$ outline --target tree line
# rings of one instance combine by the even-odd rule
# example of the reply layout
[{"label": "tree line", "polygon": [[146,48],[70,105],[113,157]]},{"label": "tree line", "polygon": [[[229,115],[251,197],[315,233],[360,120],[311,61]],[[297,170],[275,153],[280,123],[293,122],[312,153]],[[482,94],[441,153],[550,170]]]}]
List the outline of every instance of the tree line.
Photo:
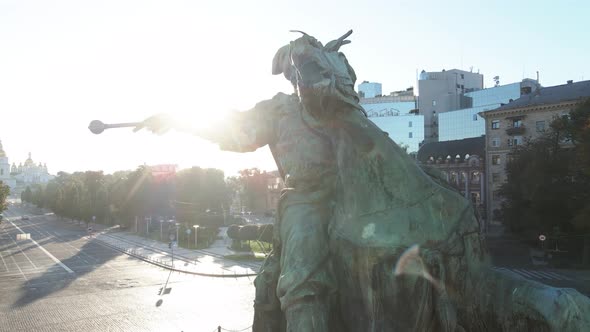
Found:
[{"label": "tree line", "polygon": [[10,189],[9,186],[0,181],[0,213],[7,209],[8,205],[7,204],[7,199],[10,193]]},{"label": "tree line", "polygon": [[[250,174],[257,174],[257,172],[242,171],[239,176],[225,179],[223,171],[216,169],[207,169],[195,167],[179,171],[173,176],[159,176],[154,174],[149,166],[140,166],[134,171],[121,171],[106,175],[101,171],[91,171],[70,173],[60,172],[55,178],[44,185],[36,185],[26,188],[21,195],[21,200],[43,208],[48,208],[61,217],[89,222],[93,220],[109,225],[116,224],[131,226],[136,217],[141,218],[147,217],[165,219],[172,218],[187,225],[200,224],[212,216],[220,216],[229,211],[229,207],[238,194],[242,198],[267,194],[256,187],[249,185],[252,181]],[[243,204],[249,204],[250,200],[245,200]]]},{"label": "tree line", "polygon": [[500,190],[500,194],[504,199],[500,213],[501,220],[513,231],[518,232],[529,230],[548,233],[555,231],[567,234],[578,234],[590,232],[590,165],[590,98],[568,114],[554,119],[545,133],[537,139],[528,142],[513,149],[506,167],[507,180]]}]

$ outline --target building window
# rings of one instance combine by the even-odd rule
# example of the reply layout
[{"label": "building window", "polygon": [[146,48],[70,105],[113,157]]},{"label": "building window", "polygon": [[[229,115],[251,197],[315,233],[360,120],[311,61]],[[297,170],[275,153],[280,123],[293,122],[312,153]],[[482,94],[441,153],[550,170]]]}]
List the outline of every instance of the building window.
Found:
[{"label": "building window", "polygon": [[460,184],[463,184],[468,183],[469,179],[467,173],[465,172],[461,172]]},{"label": "building window", "polygon": [[474,184],[478,184],[480,181],[480,173],[477,171],[471,173],[471,183]]},{"label": "building window", "polygon": [[4,169],[0,169],[0,175],[4,175]]},{"label": "building window", "polygon": [[492,165],[500,165],[501,159],[500,155],[492,155]]},{"label": "building window", "polygon": [[512,127],[514,128],[518,128],[522,126],[522,120],[520,119],[515,119],[514,121],[513,119]]},{"label": "building window", "polygon": [[408,127],[412,127],[412,121],[409,121],[408,126]]},{"label": "building window", "polygon": [[436,100],[433,100],[432,102],[432,106],[436,106]]},{"label": "building window", "polygon": [[478,205],[481,203],[480,193],[476,192],[472,192],[470,193],[471,197],[472,203],[477,206]]},{"label": "building window", "polygon": [[508,146],[513,146],[522,145],[524,141],[522,136],[516,136],[512,138],[509,138],[507,141]]},{"label": "building window", "polygon": [[545,121],[536,121],[536,131],[539,132],[544,132],[545,130]]},{"label": "building window", "polygon": [[500,127],[500,120],[492,120],[491,127],[491,129],[499,129]]},{"label": "building window", "polygon": [[460,74],[462,80],[463,78],[464,80],[464,74]]},{"label": "building window", "polygon": [[492,183],[498,183],[500,178],[500,174],[498,173],[492,173]]},{"label": "building window", "polygon": [[473,114],[473,121],[477,121],[478,119],[478,115],[477,114]]},{"label": "building window", "polygon": [[410,131],[408,137],[411,138],[413,138],[413,133],[411,132]]},{"label": "building window", "polygon": [[491,146],[494,147],[499,147],[500,145],[500,139],[497,137],[493,137],[495,138],[492,138],[491,142]]},{"label": "building window", "polygon": [[458,175],[457,177],[457,172],[451,172],[451,177],[449,182],[456,185],[458,183],[459,179]]}]

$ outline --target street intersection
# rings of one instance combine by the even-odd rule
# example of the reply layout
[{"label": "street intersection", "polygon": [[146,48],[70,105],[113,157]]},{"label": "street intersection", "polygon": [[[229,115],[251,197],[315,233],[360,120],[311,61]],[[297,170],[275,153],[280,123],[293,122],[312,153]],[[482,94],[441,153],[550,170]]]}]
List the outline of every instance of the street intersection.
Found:
[{"label": "street intersection", "polygon": [[[203,277],[181,273],[172,273],[168,286],[171,290],[170,294],[159,296],[159,291],[169,275],[170,271],[125,254],[88,235],[87,230],[76,223],[69,223],[59,220],[51,215],[31,215],[27,209],[14,206],[4,213],[6,218],[0,226],[0,289],[3,295],[0,301],[0,331],[212,331],[219,326],[228,329],[241,329],[251,325],[253,309],[252,304],[254,289],[251,278],[225,278]],[[31,239],[20,239],[19,234],[29,234]],[[22,220],[21,215],[30,214],[30,220]]]}]

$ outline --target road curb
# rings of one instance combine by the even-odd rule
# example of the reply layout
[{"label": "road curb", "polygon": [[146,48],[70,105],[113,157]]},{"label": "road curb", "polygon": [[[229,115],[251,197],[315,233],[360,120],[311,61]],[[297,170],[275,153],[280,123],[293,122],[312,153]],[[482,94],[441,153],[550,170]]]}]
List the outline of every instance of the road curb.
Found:
[{"label": "road curb", "polygon": [[123,253],[151,264],[162,268],[176,272],[194,275],[206,277],[225,278],[233,278],[250,277],[257,276],[259,273],[225,274],[219,274],[205,273],[180,269],[170,265],[157,261],[136,253],[134,250],[125,249],[114,245],[96,237],[94,239],[104,245],[112,249]]}]

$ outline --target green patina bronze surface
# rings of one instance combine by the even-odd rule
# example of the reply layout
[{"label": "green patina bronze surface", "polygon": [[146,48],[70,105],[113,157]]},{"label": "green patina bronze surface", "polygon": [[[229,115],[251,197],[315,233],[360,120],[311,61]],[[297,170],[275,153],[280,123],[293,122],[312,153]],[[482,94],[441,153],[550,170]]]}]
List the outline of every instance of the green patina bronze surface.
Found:
[{"label": "green patina bronze surface", "polygon": [[555,288],[492,270],[474,211],[469,201],[447,185],[431,169],[423,170],[399,147],[366,117],[354,88],[356,75],[339,48],[347,42],[348,34],[325,45],[310,36],[304,35],[279,50],[273,60],[273,74],[282,74],[294,84],[295,95],[279,94],[270,100],[259,103],[252,110],[235,114],[227,121],[225,131],[202,131],[197,134],[219,143],[222,149],[241,152],[251,151],[269,145],[286,184],[278,209],[279,215],[274,233],[275,250],[265,262],[255,282],[256,289],[254,331],[590,331],[590,300],[575,290]]}]

